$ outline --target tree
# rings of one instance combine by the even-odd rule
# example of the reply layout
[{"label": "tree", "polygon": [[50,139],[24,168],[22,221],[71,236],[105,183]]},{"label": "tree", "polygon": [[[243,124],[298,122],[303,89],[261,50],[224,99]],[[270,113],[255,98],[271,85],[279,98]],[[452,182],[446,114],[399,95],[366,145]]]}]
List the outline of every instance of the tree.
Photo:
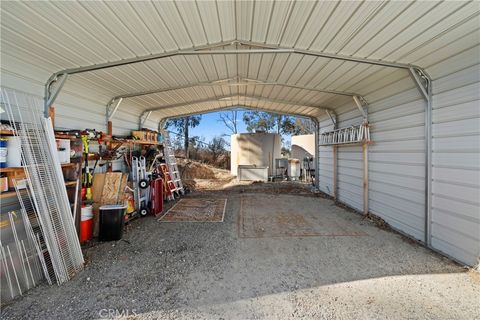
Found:
[{"label": "tree", "polygon": [[249,132],[259,131],[272,132],[283,135],[291,135],[308,134],[313,133],[315,129],[315,125],[313,121],[309,119],[286,115],[254,111],[245,112],[243,119]]},{"label": "tree", "polygon": [[189,128],[193,128],[199,125],[201,118],[200,114],[196,116],[190,116],[182,118],[174,119],[167,121],[166,128],[172,127],[176,129],[179,134],[183,134],[184,138],[184,144],[185,156],[188,160],[189,156],[189,145],[190,141],[189,136]]},{"label": "tree", "polygon": [[219,121],[223,122],[226,127],[230,130],[232,134],[236,134],[238,133],[237,126],[237,120],[238,112],[237,110],[233,110],[231,111],[223,112],[219,114]]},{"label": "tree", "polygon": [[289,117],[284,118],[281,125],[281,130],[282,134],[294,135],[309,134],[314,133],[315,129],[315,123],[311,119],[295,117],[287,116]]},{"label": "tree", "polygon": [[218,156],[224,153],[225,153],[227,143],[225,139],[221,137],[214,137],[208,146],[208,150],[210,151],[214,164],[217,160]]},{"label": "tree", "polygon": [[256,111],[249,111],[244,113],[243,117],[243,121],[244,121],[247,127],[247,131],[250,132],[260,131],[271,132],[275,128],[276,122],[275,115],[271,113]]}]

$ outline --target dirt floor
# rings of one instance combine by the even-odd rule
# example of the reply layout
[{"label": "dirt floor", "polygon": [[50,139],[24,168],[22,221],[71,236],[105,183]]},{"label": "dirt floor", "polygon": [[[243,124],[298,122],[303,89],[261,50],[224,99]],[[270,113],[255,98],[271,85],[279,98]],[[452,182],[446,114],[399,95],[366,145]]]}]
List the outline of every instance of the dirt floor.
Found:
[{"label": "dirt floor", "polygon": [[119,318],[140,319],[287,319],[296,318],[319,319],[479,319],[480,276],[394,232],[381,228],[358,214],[341,208],[329,199],[310,193],[309,186],[289,183],[237,184],[231,178],[222,181],[195,179],[197,190],[185,198],[212,199],[227,199],[224,222],[163,222],[151,216],[131,222],[122,241],[99,244],[85,251],[87,263],[85,270],[69,282],[59,287],[41,285],[2,309],[2,319],[84,319]]}]

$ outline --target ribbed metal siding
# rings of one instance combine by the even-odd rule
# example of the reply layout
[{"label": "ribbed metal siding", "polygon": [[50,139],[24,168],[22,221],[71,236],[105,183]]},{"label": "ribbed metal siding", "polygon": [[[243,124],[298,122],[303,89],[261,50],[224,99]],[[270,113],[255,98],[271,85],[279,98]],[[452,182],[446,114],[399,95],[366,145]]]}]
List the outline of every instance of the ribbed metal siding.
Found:
[{"label": "ribbed metal siding", "polygon": [[461,261],[471,265],[477,264],[480,253],[480,89],[480,49],[478,45],[471,49],[451,57],[433,66],[429,70],[434,78],[433,87],[434,92],[433,101],[433,151],[432,158],[433,162],[432,201],[432,246],[436,249]]},{"label": "ribbed metal siding", "polygon": [[[357,145],[352,146],[341,146],[337,147],[337,199],[341,202],[346,204],[358,210],[363,210],[363,168],[362,147]],[[354,105],[353,100],[349,103],[341,108],[336,109],[338,128],[347,127],[356,124],[362,123],[362,118],[359,111]]]},{"label": "ribbed metal siding", "polygon": [[[319,187],[321,191],[334,197],[333,174],[333,149],[330,145],[325,147],[319,147],[319,158],[318,169],[316,173],[319,178]],[[333,125],[330,119],[324,119],[319,122],[320,128],[320,133],[333,130]]]},{"label": "ribbed metal siding", "polygon": [[366,97],[370,101],[369,110],[369,118],[371,125],[371,137],[374,142],[369,148],[369,211],[382,218],[396,229],[410,235],[419,240],[424,241],[425,209],[425,115],[424,117],[425,103],[412,83],[413,82],[404,71],[403,76],[399,74],[400,79]]}]

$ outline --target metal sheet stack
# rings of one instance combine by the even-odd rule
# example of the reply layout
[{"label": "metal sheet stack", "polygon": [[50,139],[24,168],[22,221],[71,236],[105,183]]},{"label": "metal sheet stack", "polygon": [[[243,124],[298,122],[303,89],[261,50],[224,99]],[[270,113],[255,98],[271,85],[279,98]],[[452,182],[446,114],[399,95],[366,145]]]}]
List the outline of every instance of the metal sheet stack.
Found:
[{"label": "metal sheet stack", "polygon": [[22,215],[29,215],[28,208],[32,211],[38,223],[38,229],[34,231],[29,222],[24,223],[25,231],[30,235],[29,239],[37,242],[33,246],[38,257],[42,263],[45,276],[50,283],[50,278],[55,279],[58,284],[66,282],[83,269],[84,261],[64,183],[61,167],[56,150],[56,143],[51,120],[43,118],[42,109],[42,100],[25,94],[2,88],[0,99],[1,107],[6,110],[10,122],[16,136],[20,137],[22,148],[22,157],[27,178],[28,198],[18,196],[22,206]]}]

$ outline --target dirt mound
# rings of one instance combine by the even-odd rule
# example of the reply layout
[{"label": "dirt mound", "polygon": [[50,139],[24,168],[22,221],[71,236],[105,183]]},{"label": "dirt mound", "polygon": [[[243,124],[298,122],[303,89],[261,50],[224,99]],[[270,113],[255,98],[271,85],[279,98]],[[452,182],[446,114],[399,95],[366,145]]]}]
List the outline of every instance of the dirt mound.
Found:
[{"label": "dirt mound", "polygon": [[203,179],[211,179],[228,180],[232,178],[229,171],[224,169],[217,168],[213,166],[193,160],[178,159],[178,165],[182,180]]}]

